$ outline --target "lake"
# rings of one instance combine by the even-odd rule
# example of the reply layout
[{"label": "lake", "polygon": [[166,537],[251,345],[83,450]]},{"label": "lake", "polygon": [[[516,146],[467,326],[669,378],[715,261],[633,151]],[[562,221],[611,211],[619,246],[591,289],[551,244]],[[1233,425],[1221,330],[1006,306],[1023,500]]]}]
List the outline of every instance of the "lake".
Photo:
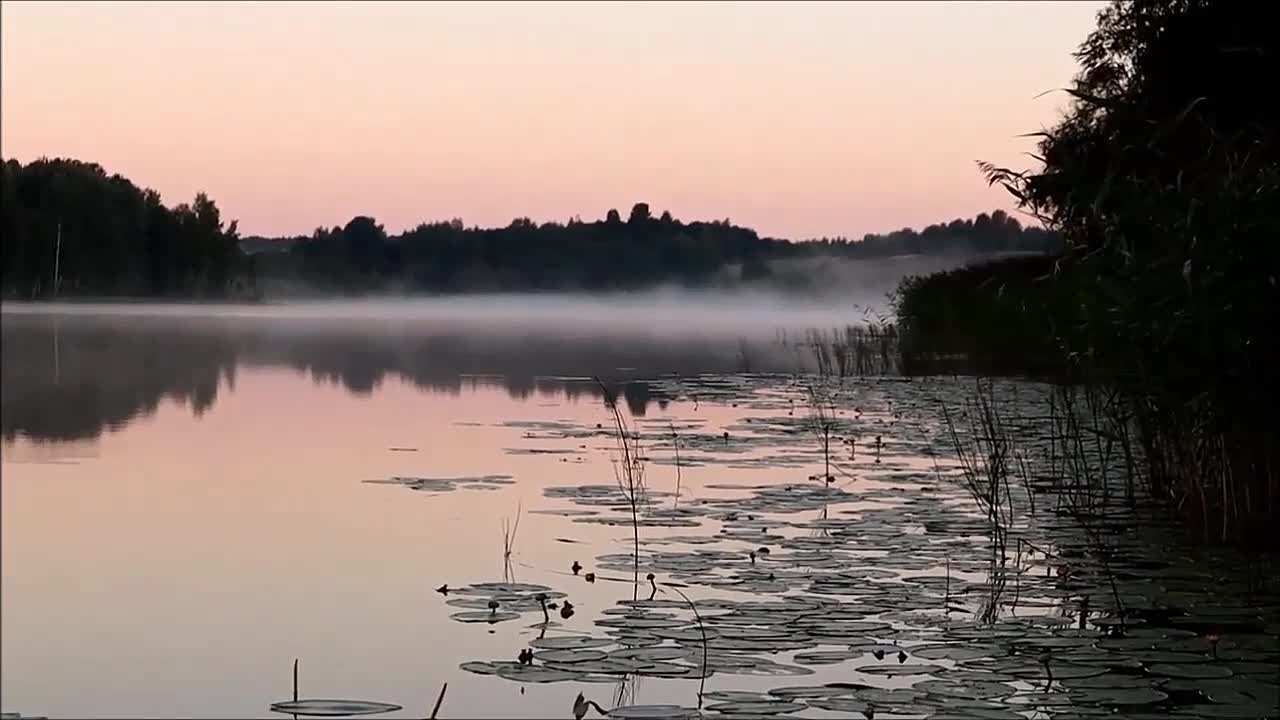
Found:
[{"label": "lake", "polygon": [[[46,717],[285,717],[270,706],[293,700],[296,659],[298,699],[356,699],[400,707],[371,717],[429,717],[439,699],[439,718],[572,717],[579,694],[619,717],[1135,717],[1274,717],[1280,607],[1272,560],[1192,545],[1153,503],[1108,501],[1084,526],[1035,472],[1007,493],[1010,515],[997,553],[987,517],[964,484],[945,408],[966,409],[975,382],[957,378],[900,378],[869,360],[872,373],[832,374],[821,342],[860,317],[854,309],[675,297],[658,302],[506,297],[477,300],[246,306],[12,305],[3,306],[2,484],[3,620],[0,710]],[[1038,420],[1047,389],[1008,381],[995,387],[1031,447],[1046,435]],[[620,444],[617,422],[638,438]]]}]

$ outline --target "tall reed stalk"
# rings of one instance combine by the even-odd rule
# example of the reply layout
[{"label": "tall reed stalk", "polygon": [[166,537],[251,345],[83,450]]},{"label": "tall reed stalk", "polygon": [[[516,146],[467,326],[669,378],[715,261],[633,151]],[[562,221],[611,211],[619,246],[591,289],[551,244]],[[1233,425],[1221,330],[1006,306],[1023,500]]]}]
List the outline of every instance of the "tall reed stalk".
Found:
[{"label": "tall reed stalk", "polygon": [[614,425],[618,456],[614,462],[615,477],[619,490],[626,501],[630,511],[633,533],[633,600],[638,598],[639,574],[639,507],[645,500],[645,468],[640,446],[640,436],[638,432],[631,430],[624,419],[616,401],[599,378],[595,378],[603,393],[607,406],[611,412]]}]

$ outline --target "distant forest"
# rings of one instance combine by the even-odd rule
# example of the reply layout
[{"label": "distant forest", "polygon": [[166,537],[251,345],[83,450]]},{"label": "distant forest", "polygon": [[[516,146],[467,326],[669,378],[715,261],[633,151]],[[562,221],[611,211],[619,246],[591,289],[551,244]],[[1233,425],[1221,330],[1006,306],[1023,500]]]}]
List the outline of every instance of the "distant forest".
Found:
[{"label": "distant forest", "polygon": [[142,297],[241,298],[293,293],[360,294],[391,292],[446,293],[494,290],[621,290],[668,284],[699,287],[715,284],[769,282],[776,260],[807,258],[873,259],[910,254],[967,256],[1056,251],[1061,243],[1057,235],[1037,227],[1025,227],[1001,210],[926,228],[865,235],[862,239],[832,238],[798,242],[761,236],[728,220],[683,222],[664,212],[655,217],[646,203],[635,203],[626,218],[610,209],[602,220],[539,224],[523,217],[502,228],[465,227],[461,220],[427,223],[392,236],[373,218],[360,215],[341,227],[316,229],[311,235],[283,238],[239,237],[236,222],[224,223],[215,202],[202,193],[189,203],[166,207],[159,195],[95,164],[68,159],[42,159],[23,165],[12,159],[3,163],[0,210],[0,289],[7,298],[136,296]]},{"label": "distant forest", "polygon": [[120,175],[108,175],[99,165],[64,159],[41,160],[23,166],[14,160],[4,161],[0,191],[0,287],[6,297],[42,298],[57,295],[124,296],[222,296],[234,291],[244,292],[252,266],[239,247],[235,221],[225,225],[216,204],[204,194],[176,207],[165,207],[156,191],[141,189]]}]

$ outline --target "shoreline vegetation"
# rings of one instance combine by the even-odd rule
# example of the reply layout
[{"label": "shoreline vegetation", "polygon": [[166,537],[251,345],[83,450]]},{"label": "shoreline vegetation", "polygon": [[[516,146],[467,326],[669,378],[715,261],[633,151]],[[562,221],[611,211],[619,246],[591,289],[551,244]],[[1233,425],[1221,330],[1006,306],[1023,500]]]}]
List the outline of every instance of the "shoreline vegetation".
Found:
[{"label": "shoreline vegetation", "polygon": [[1280,46],[1257,7],[1196,1],[1157,3],[1122,1],[1109,4],[1077,53],[1080,70],[1070,89],[1071,105],[1057,125],[1037,134],[1039,170],[1019,171],[979,163],[989,182],[1010,192],[1023,210],[1063,236],[1066,247],[1053,257],[1009,260],[904,280],[894,301],[906,371],[935,372],[963,368],[978,375],[1017,375],[1050,381],[1060,394],[1057,411],[1073,423],[1081,416],[1093,417],[1088,443],[1123,451],[1118,470],[1170,504],[1202,541],[1275,548],[1280,540],[1273,527],[1280,516],[1280,423],[1277,419],[1280,304],[1280,101],[1255,89],[1280,74]]},{"label": "shoreline vegetation", "polygon": [[357,216],[341,227],[319,228],[309,235],[279,238],[241,237],[236,221],[226,223],[216,203],[202,192],[191,202],[166,207],[159,194],[87,161],[42,158],[24,165],[12,159],[4,161],[0,189],[0,290],[6,300],[74,299],[259,300],[443,295],[482,292],[601,292],[643,290],[661,287],[762,289],[795,294],[838,290],[858,281],[843,270],[852,261],[927,258],[934,267],[953,266],[982,257],[1049,252],[1062,246],[1058,234],[1021,223],[1001,210],[943,224],[862,237],[793,241],[761,236],[728,220],[684,222],[665,212],[655,215],[646,203],[636,203],[625,218],[615,209],[599,220],[537,223],[522,217],[501,228],[466,227],[461,219],[424,223],[393,236],[371,216]]}]

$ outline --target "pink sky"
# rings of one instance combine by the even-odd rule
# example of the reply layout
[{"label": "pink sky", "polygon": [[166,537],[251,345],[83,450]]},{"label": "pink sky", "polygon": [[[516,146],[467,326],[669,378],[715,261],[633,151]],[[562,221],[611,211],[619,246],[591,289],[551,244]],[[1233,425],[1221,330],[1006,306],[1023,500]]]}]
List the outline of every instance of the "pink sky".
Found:
[{"label": "pink sky", "polygon": [[207,191],[246,234],[296,234],[370,213],[395,232],[424,220],[462,217],[468,225],[504,225],[517,215],[542,220],[593,219],[641,200],[686,219],[730,218],[768,235],[797,238],[885,231],[1011,206],[1004,191],[988,188],[973,165],[977,159],[1026,167],[1032,140],[1018,137],[1054,121],[1064,95],[1034,96],[1067,85],[1075,69],[1071,53],[1092,27],[1100,2],[896,3],[483,3],[5,2],[0,6],[0,150],[7,159],[68,156],[100,163],[177,203]]}]

